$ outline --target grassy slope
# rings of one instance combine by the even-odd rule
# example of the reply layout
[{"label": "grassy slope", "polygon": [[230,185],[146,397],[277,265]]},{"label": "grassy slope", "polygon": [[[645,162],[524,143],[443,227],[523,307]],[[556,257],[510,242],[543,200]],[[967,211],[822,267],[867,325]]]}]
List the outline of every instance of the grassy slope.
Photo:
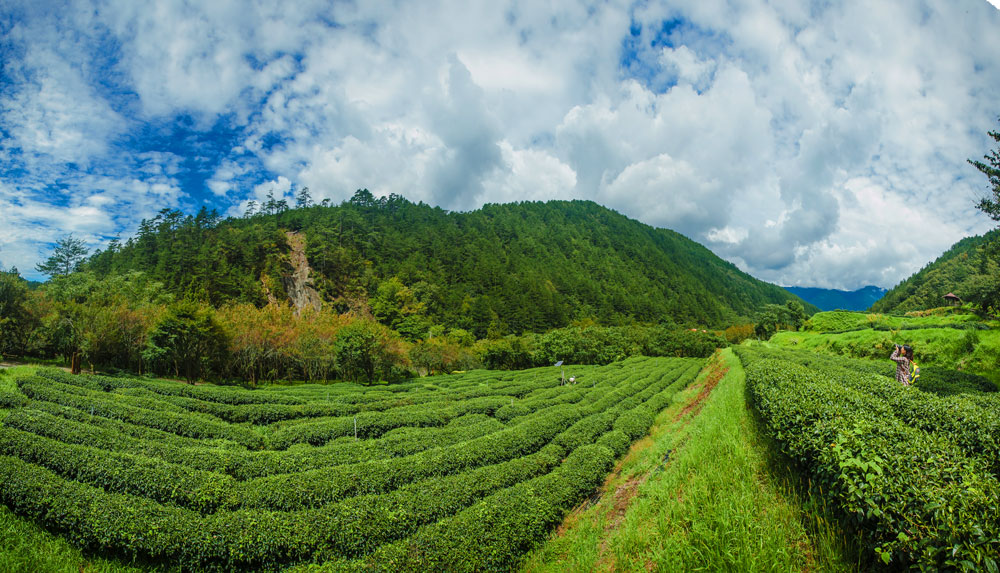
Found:
[{"label": "grassy slope", "polygon": [[[528,558],[525,571],[736,570],[740,571],[855,570],[845,558],[849,544],[811,498],[799,498],[788,485],[791,479],[789,471],[768,469],[785,467],[771,455],[772,448],[756,427],[755,420],[745,401],[743,368],[731,351],[725,351],[693,386],[677,397],[673,405],[659,415],[650,436],[636,444],[607,482],[599,502],[571,513],[558,534]],[[712,392],[713,376],[727,372]]]},{"label": "grassy slope", "polygon": [[[981,321],[971,314],[941,314],[922,317],[874,315],[861,313],[833,312],[814,315],[803,332],[779,332],[770,339],[771,344],[857,358],[887,360],[894,343],[912,345],[915,350],[915,361],[922,366],[931,365],[966,371],[985,376],[1000,384],[1000,325],[995,322],[984,323],[990,330],[965,330],[953,327]],[[874,330],[875,326],[890,330]],[[835,332],[854,329],[847,332]]]}]

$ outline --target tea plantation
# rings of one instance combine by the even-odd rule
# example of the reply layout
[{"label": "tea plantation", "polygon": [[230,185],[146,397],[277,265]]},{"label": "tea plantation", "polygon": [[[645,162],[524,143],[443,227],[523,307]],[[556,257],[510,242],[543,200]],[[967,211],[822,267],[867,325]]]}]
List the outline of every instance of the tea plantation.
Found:
[{"label": "tea plantation", "polygon": [[544,540],[569,510],[597,489],[618,457],[650,429],[654,416],[697,376],[705,360],[681,358],[636,358],[605,366],[572,367],[577,383],[564,386],[555,367],[515,372],[477,371],[376,388],[348,385],[286,387],[258,390],[190,385],[142,379],[68,375],[54,370],[39,370],[37,375],[0,378],[0,501],[17,514],[41,524],[88,551],[153,566],[191,570],[280,570],[289,566],[317,564],[329,569],[402,570],[507,570],[517,566],[524,553]]},{"label": "tea plantation", "polygon": [[769,434],[832,504],[848,529],[857,533],[871,559],[896,568],[996,571],[1000,545],[1000,401],[996,392],[981,392],[976,389],[993,389],[987,380],[968,375],[947,377],[939,373],[925,390],[896,384],[886,363],[820,355],[816,353],[743,345],[734,349],[745,366],[747,393]]}]

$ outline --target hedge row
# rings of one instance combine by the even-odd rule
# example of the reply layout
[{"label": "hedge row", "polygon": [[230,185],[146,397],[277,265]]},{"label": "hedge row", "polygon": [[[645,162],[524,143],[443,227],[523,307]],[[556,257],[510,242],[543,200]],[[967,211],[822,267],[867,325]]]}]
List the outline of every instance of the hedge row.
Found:
[{"label": "hedge row", "polygon": [[[327,557],[365,555],[382,543],[415,533],[414,537],[368,557],[376,563],[394,547],[403,547],[407,559],[415,556],[406,549],[415,540],[428,550],[414,565],[416,569],[446,563],[448,568],[511,567],[527,547],[539,541],[566,510],[592,491],[602,480],[614,457],[626,451],[631,438],[619,430],[600,431],[629,416],[670,400],[666,394],[681,387],[681,376],[660,377],[637,388],[649,399],[624,412],[623,394],[613,391],[617,402],[607,404],[613,410],[599,412],[572,424],[535,453],[497,464],[416,482],[382,495],[355,497],[314,509],[286,512],[258,510],[221,511],[208,516],[131,495],[118,494],[62,478],[45,469],[15,458],[0,457],[0,497],[18,512],[38,518],[54,529],[61,529],[76,543],[99,550],[108,549],[175,563],[196,570],[264,568]],[[539,412],[538,422],[562,412],[564,423],[581,416],[568,405]],[[582,444],[553,473],[546,473],[576,444]],[[493,528],[490,523],[515,526]],[[481,458],[472,450],[468,457]],[[586,445],[596,438],[599,445]],[[416,525],[431,524],[415,531]]]},{"label": "hedge row", "polygon": [[[229,477],[139,455],[107,452],[88,446],[66,444],[17,430],[0,428],[0,453],[15,455],[53,470],[61,475],[114,491],[134,494],[210,513],[220,508],[253,507],[257,506],[286,510],[322,505],[334,500],[343,487],[312,472],[303,472],[239,484]],[[658,383],[643,390],[639,395],[619,401],[610,409],[588,416],[557,436],[553,442],[568,450],[591,442],[613,425],[633,439],[645,433],[653,419],[647,409],[619,418],[618,413],[638,405],[673,382],[670,377],[660,377]],[[469,442],[451,449],[450,456],[434,453],[429,464],[411,456],[401,461],[411,476],[431,475],[442,468],[442,459],[454,459],[456,449],[461,448],[468,459]],[[486,439],[477,444],[490,452],[475,458],[479,460],[498,453],[495,439]],[[526,430],[531,438],[521,443],[537,443],[537,439],[529,434],[546,428],[547,419]],[[274,506],[273,481],[280,481],[281,505]],[[330,470],[318,470],[328,475],[337,475],[355,468],[341,466]]]},{"label": "hedge row", "polygon": [[963,449],[967,454],[977,456],[985,462],[993,474],[1000,477],[1000,416],[997,411],[985,409],[961,396],[940,397],[929,393],[911,391],[884,377],[865,375],[854,375],[845,369],[839,377],[847,385],[885,403],[903,424],[931,433],[940,434]]},{"label": "hedge row", "polygon": [[[456,417],[472,413],[495,415],[500,410],[508,406],[512,396],[526,395],[537,388],[535,381],[529,379],[506,388],[503,395],[492,395],[457,401],[445,401],[389,410],[379,413],[363,413],[356,416],[358,438],[376,437],[391,429],[410,426],[417,427],[439,426]],[[283,449],[298,443],[321,445],[335,438],[354,435],[356,417],[351,416],[335,419],[320,419],[281,426],[270,436],[269,446],[274,449]],[[527,406],[516,414],[501,419],[505,421],[516,421],[519,416],[528,415],[548,405],[579,402],[583,401],[588,393],[599,397],[605,389],[587,388],[574,388],[570,391],[564,387],[560,398],[549,400],[536,400],[529,398],[525,401]],[[550,378],[547,374],[543,374],[545,379]]]},{"label": "hedge row", "polygon": [[600,445],[592,444],[577,449],[553,472],[516,485],[488,497],[455,515],[425,527],[406,540],[383,546],[364,561],[347,564],[349,568],[382,571],[508,571],[517,569],[524,554],[544,540],[553,526],[559,523],[569,510],[599,487],[614,461],[614,452]]},{"label": "hedge row", "polygon": [[31,399],[50,402],[78,409],[96,416],[120,420],[131,424],[149,427],[192,438],[213,439],[221,438],[233,441],[251,449],[261,449],[264,444],[263,438],[249,427],[230,424],[197,415],[189,412],[181,413],[146,409],[129,406],[110,399],[102,398],[96,393],[86,396],[71,394],[55,387],[56,383],[47,379],[34,376],[18,379],[17,384],[21,391]]},{"label": "hedge row", "polygon": [[[158,381],[98,376],[72,376],[56,370],[42,370],[40,374],[54,381],[107,392],[113,391],[123,395],[159,396],[163,401],[191,411],[210,414],[234,423],[264,424],[300,418],[352,415],[364,411],[381,411],[402,406],[418,404],[445,399],[456,400],[496,395],[521,396],[540,387],[539,380],[505,381],[494,376],[472,375],[466,380],[452,381],[446,399],[436,386],[417,383],[393,386],[391,390],[375,390],[362,393],[344,390],[350,385],[323,386],[310,389],[317,399],[311,401],[299,396],[265,391],[226,387],[194,387]],[[546,376],[546,387],[555,386],[559,381],[551,374]],[[302,388],[294,388],[293,392],[303,392]],[[324,395],[327,401],[319,401]]]},{"label": "hedge row", "polygon": [[157,501],[181,506],[205,512],[212,512],[221,507],[234,505],[238,500],[233,498],[237,491],[235,480],[230,476],[189,468],[183,465],[137,455],[110,452],[87,446],[67,444],[12,428],[0,426],[0,454],[13,456],[49,469],[66,478],[100,487],[108,491],[132,494]]},{"label": "hedge row", "polygon": [[14,386],[13,385],[8,387],[0,387],[0,409],[15,408],[23,407],[28,401],[27,397]]},{"label": "hedge row", "polygon": [[[736,351],[745,364],[748,393],[768,429],[788,455],[799,462],[815,484],[820,485],[850,525],[862,532],[868,549],[884,563],[924,569],[994,569],[1000,549],[1000,515],[997,507],[1000,485],[981,460],[968,454],[942,433],[930,433],[911,427],[894,415],[894,405],[876,394],[888,388],[875,378],[845,369],[813,370],[787,360],[776,359],[747,347],[739,347]],[[897,386],[894,390],[900,395],[914,390]]]},{"label": "hedge row", "polygon": [[982,376],[944,368],[931,366],[921,367],[921,374],[914,384],[920,390],[936,394],[940,396],[949,396],[959,394],[970,394],[986,392],[991,393],[997,393],[997,387],[992,381]]},{"label": "hedge row", "polygon": [[298,397],[263,391],[250,390],[234,387],[206,386],[195,386],[156,380],[146,380],[128,377],[123,378],[94,375],[79,376],[52,369],[39,369],[38,375],[66,384],[80,385],[84,384],[91,388],[106,391],[127,387],[144,388],[165,395],[183,396],[228,404],[304,404],[305,400]]},{"label": "hedge row", "polygon": [[[229,448],[208,447],[201,442],[141,426],[137,426],[110,419],[94,417],[85,412],[45,402],[32,402],[31,409],[14,412],[7,424],[16,428],[69,443],[84,444],[108,450],[159,458],[175,463],[183,463],[193,468],[227,473],[241,480],[281,473],[287,473],[360,461],[411,454],[435,447],[439,447],[482,436],[502,429],[502,424],[483,415],[472,414],[453,419],[451,425],[438,428],[399,428],[378,439],[345,443],[335,443],[320,447],[296,447],[286,451],[246,451]],[[621,397],[613,393],[606,402],[615,404]]]},{"label": "hedge row", "polygon": [[[351,526],[363,527],[374,538],[390,539],[413,530],[405,519],[393,520],[394,514],[365,505],[363,501],[380,501],[381,497],[359,500],[356,507],[341,503],[339,508],[296,512],[238,511],[202,516],[190,510],[163,505],[140,497],[105,492],[99,488],[63,479],[47,470],[12,457],[0,456],[0,499],[18,513],[38,519],[49,528],[61,531],[71,542],[92,550],[117,552],[176,564],[191,570],[241,570],[261,568],[273,569],[279,565],[330,556],[365,552],[372,548],[364,543],[363,533]],[[592,491],[610,466],[612,452],[600,446],[585,446],[569,457],[558,470],[558,479],[543,481],[538,478],[513,486],[517,489],[525,484],[542,484],[552,491],[552,499],[564,500],[577,490]],[[548,460],[542,460],[543,453],[521,464],[522,475],[510,464],[493,469],[498,473],[490,483],[485,471],[467,476],[464,486],[488,490],[491,483],[499,488],[513,480],[543,469],[558,458],[547,452]],[[444,496],[403,499],[402,491],[397,504],[387,503],[384,509],[427,511],[422,519],[432,519],[436,512],[449,509],[440,507]],[[467,511],[482,506],[519,515],[519,506],[495,507],[495,503],[505,503],[511,489],[494,494],[450,519],[468,523]],[[563,468],[590,467],[596,478]],[[468,537],[453,541],[462,544],[472,540]]]},{"label": "hedge row", "polygon": [[[24,407],[11,412],[6,424],[27,431],[58,439],[70,443],[90,443],[104,449],[115,450],[119,438],[124,440],[131,438],[154,444],[166,444],[175,448],[208,448],[212,441],[185,437],[153,428],[127,423],[116,419],[99,417],[78,409],[49,402],[29,400]],[[222,441],[230,447],[236,446],[245,449],[231,442]],[[87,440],[98,440],[93,443]]]},{"label": "hedge row", "polygon": [[508,402],[509,398],[501,396],[489,396],[448,403],[444,405],[423,405],[392,409],[382,412],[362,412],[355,416],[320,419],[309,423],[277,428],[267,441],[271,449],[281,450],[298,443],[321,445],[339,437],[354,436],[360,439],[367,439],[377,437],[390,430],[403,427],[426,427],[443,426],[455,418],[474,413],[491,414]]},{"label": "hedge row", "polygon": [[[869,361],[844,358],[825,361],[821,371],[826,375],[873,398],[886,407],[904,424],[931,433],[938,433],[952,441],[968,453],[981,458],[996,476],[1000,477],[1000,411],[993,408],[986,408],[962,395],[941,397],[930,393],[911,391],[900,386],[893,378],[872,373],[884,369]],[[767,350],[757,351],[760,355],[795,361],[816,369],[816,364],[797,355],[812,353]]]},{"label": "hedge row", "polygon": [[[623,411],[627,404],[626,399],[650,386],[648,378],[635,383],[622,385],[588,407],[558,405],[543,410],[531,419],[504,430],[452,446],[426,451],[410,456],[266,477],[245,483],[242,495],[244,507],[263,507],[279,510],[313,507],[355,495],[383,493],[420,479],[450,474],[486,464],[497,463],[535,452],[551,440],[559,441],[558,434],[571,427],[595,437],[604,431],[599,424],[612,422],[607,411]],[[657,394],[675,383],[680,375],[659,376]],[[689,371],[701,362],[688,359],[684,362],[670,362],[675,373],[682,364]],[[592,425],[573,425],[590,417],[596,418]],[[644,418],[646,425],[642,433],[649,428],[652,418]]]},{"label": "hedge row", "polygon": [[228,474],[241,481],[281,473],[290,473],[342,464],[407,455],[434,448],[446,446],[484,436],[505,429],[501,423],[485,416],[474,414],[455,419],[448,426],[416,430],[409,427],[394,431],[379,439],[330,444],[322,447],[299,447],[284,451],[249,451],[242,449],[222,448],[179,437],[175,440],[143,439],[127,435],[120,428],[104,427],[63,418],[42,411],[24,409],[11,413],[6,422],[7,426],[70,444],[86,445],[103,450],[160,459],[166,462],[185,465],[191,468]]}]

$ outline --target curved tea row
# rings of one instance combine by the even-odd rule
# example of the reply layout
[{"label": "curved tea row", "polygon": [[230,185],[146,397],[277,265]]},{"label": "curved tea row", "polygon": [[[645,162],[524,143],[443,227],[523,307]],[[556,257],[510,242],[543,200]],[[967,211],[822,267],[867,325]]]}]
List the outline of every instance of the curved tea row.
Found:
[{"label": "curved tea row", "polygon": [[34,518],[83,547],[195,569],[273,568],[303,562],[327,562],[330,566],[399,569],[510,567],[572,507],[601,483],[614,460],[648,430],[654,418],[698,373],[704,361],[678,358],[637,358],[603,367],[574,367],[577,385],[560,385],[559,369],[548,368],[517,372],[478,372],[421,379],[402,385],[371,389],[349,385],[292,387],[266,391],[190,386],[138,379],[74,376],[48,370],[0,388],[0,500],[19,514]]}]

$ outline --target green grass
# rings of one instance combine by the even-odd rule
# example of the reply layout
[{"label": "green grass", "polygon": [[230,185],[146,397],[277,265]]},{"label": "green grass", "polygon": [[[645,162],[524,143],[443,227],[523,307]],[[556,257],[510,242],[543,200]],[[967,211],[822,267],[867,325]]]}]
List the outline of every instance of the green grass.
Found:
[{"label": "green grass", "polygon": [[4,506],[0,504],[0,571],[7,573],[36,573],[40,572],[53,573],[136,573],[142,571],[167,571],[163,569],[153,569],[123,564],[100,557],[87,557],[77,548],[64,539],[50,533],[29,520],[16,515]]},{"label": "green grass", "polygon": [[659,415],[650,437],[637,443],[607,484],[600,502],[571,514],[560,533],[529,557],[525,571],[799,571],[804,570],[847,571],[857,569],[849,555],[857,554],[823,506],[821,495],[796,494],[805,489],[774,452],[746,404],[744,375],[739,361],[728,349],[720,356],[728,372],[704,402],[700,414],[695,404],[704,385],[704,378],[679,395],[672,406]]},{"label": "green grass", "polygon": [[902,330],[941,327],[960,329],[970,327],[974,324],[984,322],[981,318],[965,309],[954,307],[944,307],[942,308],[900,315],[846,311],[828,311],[815,314],[804,325],[803,330],[829,333],[872,328],[878,330]]},{"label": "green grass", "polygon": [[894,343],[911,345],[915,350],[915,361],[922,366],[929,365],[966,371],[988,377],[995,383],[1000,382],[1000,330],[958,330],[950,328],[924,328],[915,330],[881,331],[867,329],[836,334],[815,332],[795,332],[785,331],[775,334],[769,341],[773,345],[809,350],[828,354],[887,361]]}]

